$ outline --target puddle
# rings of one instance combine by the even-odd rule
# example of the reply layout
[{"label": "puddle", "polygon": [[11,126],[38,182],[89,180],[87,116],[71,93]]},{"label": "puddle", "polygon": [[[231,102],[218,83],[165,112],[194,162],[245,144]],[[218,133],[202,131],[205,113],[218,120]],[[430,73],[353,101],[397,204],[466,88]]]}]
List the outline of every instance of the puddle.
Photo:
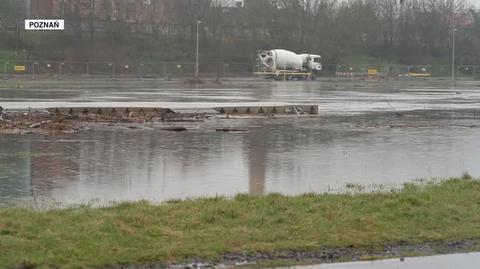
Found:
[{"label": "puddle", "polygon": [[288,267],[288,269],[382,269],[386,268],[393,269],[475,269],[479,268],[480,260],[480,253],[471,253],[467,254],[455,254],[424,257],[406,258],[402,261],[399,259],[393,259],[374,261],[358,262],[331,264],[327,264],[307,266],[302,266]]}]

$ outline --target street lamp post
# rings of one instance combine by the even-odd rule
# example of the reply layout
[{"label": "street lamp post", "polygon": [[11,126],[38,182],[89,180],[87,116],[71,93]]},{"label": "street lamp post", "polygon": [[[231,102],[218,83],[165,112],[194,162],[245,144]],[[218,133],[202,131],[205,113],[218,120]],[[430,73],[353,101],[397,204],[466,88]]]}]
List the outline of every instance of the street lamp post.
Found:
[{"label": "street lamp post", "polygon": [[197,21],[196,26],[196,57],[195,72],[195,76],[198,81],[199,79],[199,25],[203,22],[201,21]]},{"label": "street lamp post", "polygon": [[452,81],[455,81],[455,34],[457,30],[458,29],[454,28],[452,30]]}]

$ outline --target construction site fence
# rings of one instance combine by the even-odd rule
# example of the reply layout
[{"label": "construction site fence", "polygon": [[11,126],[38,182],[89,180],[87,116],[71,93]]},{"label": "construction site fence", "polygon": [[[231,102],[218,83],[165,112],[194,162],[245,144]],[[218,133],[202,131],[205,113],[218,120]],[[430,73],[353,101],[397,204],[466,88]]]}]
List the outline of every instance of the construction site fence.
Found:
[{"label": "construction site fence", "polygon": [[[56,78],[73,77],[78,76],[82,77],[129,78],[151,78],[168,80],[178,78],[191,78],[196,76],[196,64],[191,62],[84,62],[32,61],[16,61],[0,60],[0,75],[3,79],[18,78]],[[319,76],[330,77],[342,77],[359,78],[367,76],[376,76],[384,78],[409,77],[448,77],[454,75],[458,78],[465,78],[480,79],[480,65],[455,65],[452,70],[452,65],[395,65],[389,64],[385,65],[367,64],[322,64],[323,69]],[[224,78],[247,77],[254,77],[256,72],[266,71],[259,64],[251,63],[200,62],[198,69],[199,76],[204,77]]]}]

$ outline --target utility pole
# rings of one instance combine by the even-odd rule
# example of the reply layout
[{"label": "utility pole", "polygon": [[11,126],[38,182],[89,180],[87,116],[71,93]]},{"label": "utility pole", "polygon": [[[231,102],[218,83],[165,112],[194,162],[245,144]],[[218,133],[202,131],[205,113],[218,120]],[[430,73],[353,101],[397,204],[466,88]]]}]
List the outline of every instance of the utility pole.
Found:
[{"label": "utility pole", "polygon": [[452,81],[455,81],[455,34],[457,30],[458,29],[454,28],[452,30]]},{"label": "utility pole", "polygon": [[195,76],[196,80],[199,80],[199,25],[203,22],[201,21],[197,21],[196,26],[196,57],[195,72]]},{"label": "utility pole", "polygon": [[15,37],[16,41],[15,46],[15,52],[16,54],[19,48],[20,38],[20,22],[18,18],[17,17],[15,24],[16,22],[15,31]]}]

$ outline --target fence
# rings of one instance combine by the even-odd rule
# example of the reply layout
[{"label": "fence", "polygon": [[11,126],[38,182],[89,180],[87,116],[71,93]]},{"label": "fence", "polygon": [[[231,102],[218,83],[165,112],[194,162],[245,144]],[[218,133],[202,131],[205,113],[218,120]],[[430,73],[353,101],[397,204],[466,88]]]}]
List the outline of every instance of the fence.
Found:
[{"label": "fence", "polygon": [[[452,76],[452,65],[395,65],[391,64],[383,65],[368,64],[358,65],[353,64],[351,65],[345,64],[343,65],[324,65],[324,72],[327,72],[331,74],[335,73],[336,76],[361,76],[369,74],[369,70],[373,70],[378,73],[379,76],[392,78],[399,77],[413,77],[417,76],[430,77],[448,77]],[[465,78],[480,79],[480,65],[455,65],[454,72],[456,78]]]},{"label": "fence", "polygon": [[[3,70],[2,75],[3,79],[16,78],[28,78],[32,79],[43,78],[52,78],[61,79],[67,77],[78,77],[129,78],[135,78],[139,79],[148,78],[168,80],[178,78],[193,78],[195,71],[195,63],[189,62],[67,62],[37,61],[0,61],[0,66]],[[372,70],[381,77],[390,78],[418,76],[447,77],[452,76],[452,67],[448,65],[404,65],[346,64],[323,64],[321,75],[327,77],[342,76],[357,78],[367,75]],[[216,78],[249,77],[254,76],[254,72],[260,70],[260,65],[253,63],[222,63],[208,62],[199,64],[199,76]],[[480,79],[480,65],[456,65],[454,69],[456,78],[463,78]]]},{"label": "fence", "polygon": [[[123,77],[130,78],[155,78],[168,79],[184,77],[194,77],[195,64],[190,62],[143,62],[139,63],[123,62],[63,62],[41,61],[0,61],[0,68],[4,68],[2,75],[4,79],[19,77],[32,78],[32,79],[49,77],[56,78],[60,78],[72,76],[93,77],[102,77],[119,78]],[[244,77],[253,76],[255,69],[255,65],[247,63],[199,63],[199,71],[202,76],[217,77]]]}]

